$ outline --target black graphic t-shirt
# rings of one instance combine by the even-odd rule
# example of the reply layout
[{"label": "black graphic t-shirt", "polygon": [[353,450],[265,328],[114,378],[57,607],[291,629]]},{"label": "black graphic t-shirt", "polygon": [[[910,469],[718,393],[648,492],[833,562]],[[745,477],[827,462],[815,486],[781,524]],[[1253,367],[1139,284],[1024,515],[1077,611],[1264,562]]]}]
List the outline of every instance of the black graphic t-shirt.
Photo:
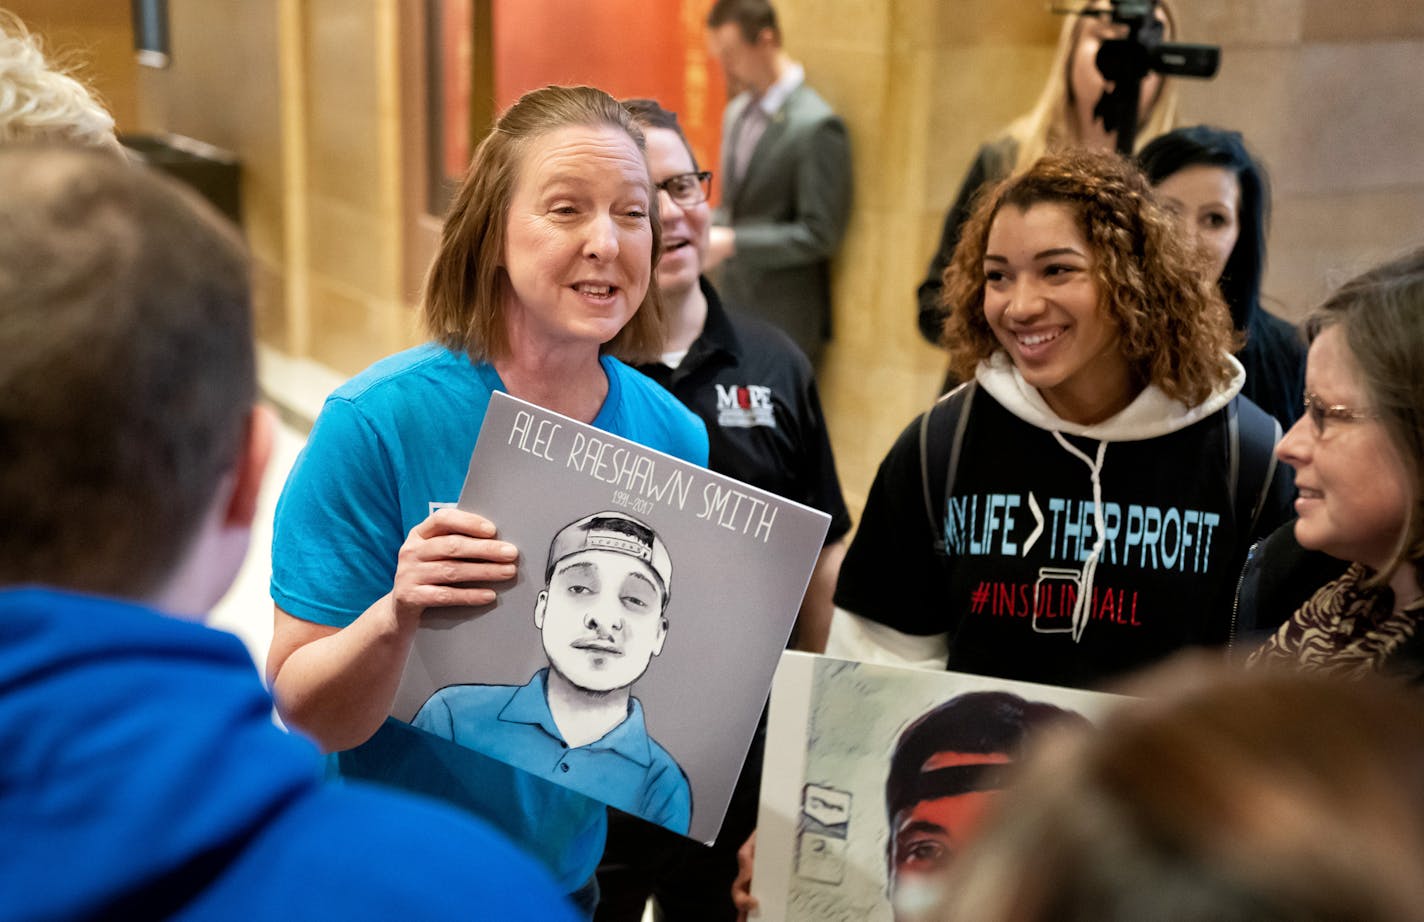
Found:
[{"label": "black graphic t-shirt", "polygon": [[[952,496],[931,502],[937,513],[933,532],[926,508],[918,420],[903,432],[877,472],[858,532],[842,567],[835,600],[837,607],[911,635],[949,634],[949,669],[1079,688],[1155,661],[1185,646],[1225,643],[1230,633],[1233,589],[1251,539],[1268,533],[1288,515],[1290,482],[1277,476],[1253,535],[1241,535],[1231,500],[1225,410],[1178,431],[1148,439],[1107,443],[1100,473],[1104,546],[1095,567],[1088,563],[1096,539],[1094,494],[1089,465],[1063,448],[1050,432],[1017,418],[980,387],[964,434]],[[944,497],[950,431],[937,425],[931,429],[930,482],[933,497]],[[1095,457],[1100,443],[1090,438],[1066,437],[1089,458]],[[1073,610],[1084,591],[1092,595],[1075,630]],[[934,550],[934,537],[943,540],[944,554]]]}]

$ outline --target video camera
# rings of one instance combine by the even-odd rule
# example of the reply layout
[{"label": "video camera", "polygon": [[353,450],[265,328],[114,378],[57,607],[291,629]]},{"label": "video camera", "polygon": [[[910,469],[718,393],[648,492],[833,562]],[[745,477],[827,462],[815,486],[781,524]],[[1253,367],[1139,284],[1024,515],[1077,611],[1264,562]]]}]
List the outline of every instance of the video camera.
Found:
[{"label": "video camera", "polygon": [[1141,81],[1151,70],[1166,75],[1202,78],[1215,77],[1220,61],[1219,46],[1164,41],[1164,25],[1156,16],[1157,0],[1111,0],[1111,7],[1100,10],[1084,9],[1080,14],[1109,17],[1112,22],[1126,26],[1127,37],[1102,41],[1095,62],[1102,76],[1112,84],[1112,89],[1105,91],[1094,108],[1094,113],[1108,131],[1116,131],[1118,151],[1131,154],[1136,133]]}]

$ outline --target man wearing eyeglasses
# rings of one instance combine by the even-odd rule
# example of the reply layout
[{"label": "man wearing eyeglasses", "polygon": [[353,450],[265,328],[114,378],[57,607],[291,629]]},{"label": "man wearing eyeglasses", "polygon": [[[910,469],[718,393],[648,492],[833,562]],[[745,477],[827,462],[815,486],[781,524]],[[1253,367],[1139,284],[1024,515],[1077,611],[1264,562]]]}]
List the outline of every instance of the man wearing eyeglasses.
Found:
[{"label": "man wearing eyeglasses", "polygon": [[[709,468],[830,514],[832,521],[798,617],[794,641],[799,649],[822,651],[832,609],[831,599],[851,520],[842,497],[810,361],[785,334],[766,323],[725,307],[716,289],[704,278],[712,213],[707,199],[713,175],[700,169],[674,114],[648,98],[623,101],[645,135],[650,174],[657,189],[663,248],[655,279],[666,313],[668,331],[661,361],[638,366],[705,421],[710,436]],[[640,920],[647,897],[655,893],[667,919],[692,920],[734,919],[729,887],[736,874],[736,850],[754,827],[760,772],[760,732],[739,780],[715,847],[710,849],[613,818],[599,879],[602,895],[599,918],[615,922]]]},{"label": "man wearing eyeglasses", "polygon": [[850,152],[844,123],[805,81],[803,68],[784,53],[775,11],[768,0],[716,0],[707,16],[709,48],[724,70],[730,99],[723,118],[721,175],[723,192],[711,232],[708,269],[716,268],[714,279],[726,298],[784,330],[814,362],[831,333],[830,263],[846,227],[851,193]]}]

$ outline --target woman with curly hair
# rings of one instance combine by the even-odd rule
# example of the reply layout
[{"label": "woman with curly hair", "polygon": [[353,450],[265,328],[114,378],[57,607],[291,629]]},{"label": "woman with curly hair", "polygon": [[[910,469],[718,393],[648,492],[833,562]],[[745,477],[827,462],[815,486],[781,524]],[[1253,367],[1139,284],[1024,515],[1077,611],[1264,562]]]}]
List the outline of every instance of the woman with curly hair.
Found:
[{"label": "woman with curly hair", "polygon": [[1231,595],[1250,539],[1270,532],[1287,515],[1290,484],[1272,462],[1273,421],[1239,394],[1243,380],[1229,314],[1198,250],[1189,247],[1141,174],[1116,154],[1081,150],[1048,156],[991,190],[976,206],[945,275],[952,371],[968,382],[906,429],[881,465],[839,580],[829,653],[853,658],[936,667],[1068,686],[1087,686],[1190,645],[1223,644],[1231,637]]},{"label": "woman with curly hair", "polygon": [[[1010,174],[1025,170],[1047,152],[1074,147],[1109,150],[1117,145],[1117,132],[1108,130],[1096,108],[1108,84],[1096,65],[1096,56],[1104,40],[1125,38],[1128,27],[1112,21],[1112,3],[1107,0],[1088,0],[1064,16],[1048,76],[1032,109],[1015,119],[998,136],[979,147],[944,221],[939,245],[917,290],[918,322],[922,334],[932,345],[940,342],[946,309],[942,297],[943,274],[978,194]],[[1171,80],[1151,71],[1141,79],[1138,131],[1134,141],[1136,149],[1175,126],[1177,115],[1177,91]],[[1172,2],[1158,0],[1153,14],[1161,22],[1164,40],[1175,41],[1180,30]]]}]

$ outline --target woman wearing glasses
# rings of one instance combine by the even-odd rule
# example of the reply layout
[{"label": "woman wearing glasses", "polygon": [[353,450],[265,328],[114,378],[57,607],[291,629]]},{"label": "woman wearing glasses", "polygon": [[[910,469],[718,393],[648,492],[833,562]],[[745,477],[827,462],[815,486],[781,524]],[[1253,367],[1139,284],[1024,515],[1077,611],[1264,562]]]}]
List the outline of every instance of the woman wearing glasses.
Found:
[{"label": "woman wearing glasses", "polygon": [[1289,532],[1277,532],[1252,557],[1243,580],[1242,611],[1260,622],[1279,609],[1279,593],[1268,592],[1259,579],[1282,568],[1302,572],[1290,540],[1350,564],[1322,585],[1317,569],[1313,585],[1318,587],[1250,659],[1254,663],[1288,663],[1349,677],[1381,672],[1424,681],[1424,640],[1418,623],[1424,615],[1424,417],[1424,252],[1423,248],[1354,278],[1328,299],[1306,327],[1311,343],[1307,357],[1305,414],[1278,445],[1278,456],[1296,470],[1297,518]]},{"label": "woman wearing glasses", "polygon": [[1224,645],[1232,635],[1231,605],[1247,547],[1288,517],[1289,488],[1270,461],[1276,427],[1265,413],[1238,395],[1246,375],[1234,357],[1229,313],[1199,251],[1190,247],[1141,174],[1115,153],[1075,150],[1047,156],[980,197],[945,276],[952,369],[967,382],[905,430],[882,463],[840,575],[828,653],[849,658],[960,671],[1065,686],[1090,687],[1194,645]]}]

